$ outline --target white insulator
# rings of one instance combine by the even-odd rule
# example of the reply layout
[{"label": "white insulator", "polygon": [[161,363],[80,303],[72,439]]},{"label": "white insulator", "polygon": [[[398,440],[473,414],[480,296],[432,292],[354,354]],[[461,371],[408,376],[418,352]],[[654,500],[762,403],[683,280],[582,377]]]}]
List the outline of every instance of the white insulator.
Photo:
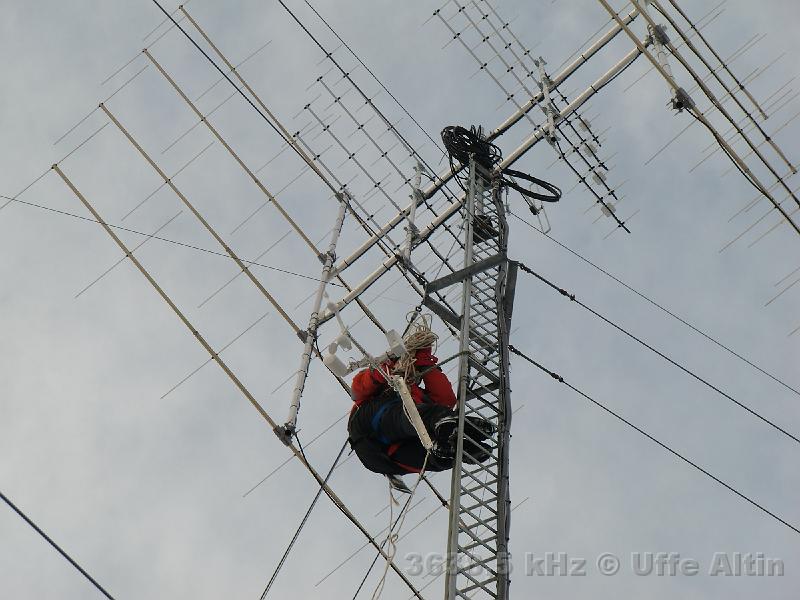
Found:
[{"label": "white insulator", "polygon": [[347,331],[343,331],[337,338],[335,342],[339,348],[342,348],[346,350],[352,350],[352,342]]},{"label": "white insulator", "polygon": [[386,332],[386,337],[389,347],[390,354],[397,356],[401,356],[407,352],[401,335],[395,329],[391,329]]},{"label": "white insulator", "polygon": [[324,365],[333,373],[339,377],[343,377],[349,374],[349,370],[346,364],[334,354],[330,353],[324,356],[323,361]]},{"label": "white insulator", "polygon": [[594,171],[592,177],[595,182],[595,183],[600,184],[606,180],[606,175],[601,171]]}]

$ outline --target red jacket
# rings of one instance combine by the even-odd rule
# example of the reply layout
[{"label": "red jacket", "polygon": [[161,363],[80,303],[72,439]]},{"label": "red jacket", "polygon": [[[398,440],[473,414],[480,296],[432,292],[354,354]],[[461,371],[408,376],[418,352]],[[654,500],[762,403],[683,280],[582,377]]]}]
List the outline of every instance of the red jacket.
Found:
[{"label": "red jacket", "polygon": [[[447,376],[437,367],[427,371],[422,377],[423,388],[414,383],[409,386],[412,397],[417,405],[426,401],[452,408],[456,405],[456,396]],[[352,391],[355,407],[379,394],[384,390],[387,384],[385,379],[378,370],[369,368],[359,372],[354,378],[352,384]],[[437,357],[432,356],[430,348],[417,351],[415,365],[423,369],[435,365],[438,361]]]}]

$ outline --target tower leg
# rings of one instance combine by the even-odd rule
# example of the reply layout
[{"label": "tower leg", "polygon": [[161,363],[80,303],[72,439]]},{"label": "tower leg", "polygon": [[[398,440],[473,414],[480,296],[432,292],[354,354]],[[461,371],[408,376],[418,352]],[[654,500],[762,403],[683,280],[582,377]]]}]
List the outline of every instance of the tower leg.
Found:
[{"label": "tower leg", "polygon": [[[507,599],[509,583],[508,565],[509,505],[508,443],[511,414],[508,381],[508,337],[511,302],[514,287],[506,256],[507,244],[507,225],[500,190],[488,171],[471,159],[467,199],[463,212],[466,233],[461,326],[460,362],[458,384],[458,444],[452,476],[445,598]],[[484,418],[494,424],[495,433],[483,442],[490,452],[489,459],[477,464],[465,455],[464,422],[467,416]],[[491,266],[478,270],[469,268],[480,263]]]}]

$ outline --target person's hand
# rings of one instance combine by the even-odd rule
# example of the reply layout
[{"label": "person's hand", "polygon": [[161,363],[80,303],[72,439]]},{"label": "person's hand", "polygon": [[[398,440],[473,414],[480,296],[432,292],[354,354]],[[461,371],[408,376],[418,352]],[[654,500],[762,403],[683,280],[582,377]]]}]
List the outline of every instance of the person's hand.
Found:
[{"label": "person's hand", "polygon": [[430,347],[417,350],[415,357],[415,366],[422,367],[427,367],[435,365],[439,360],[432,354],[432,348]]}]

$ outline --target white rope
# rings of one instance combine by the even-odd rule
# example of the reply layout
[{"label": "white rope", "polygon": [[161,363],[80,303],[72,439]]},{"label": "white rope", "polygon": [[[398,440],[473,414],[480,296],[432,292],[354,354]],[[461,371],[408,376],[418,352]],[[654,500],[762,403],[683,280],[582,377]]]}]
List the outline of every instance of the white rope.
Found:
[{"label": "white rope", "polygon": [[412,383],[416,377],[416,370],[414,365],[416,358],[416,352],[421,349],[434,346],[438,340],[438,335],[432,331],[432,316],[428,314],[424,315],[420,315],[412,324],[403,339],[404,345],[406,349],[406,353],[399,358],[393,370],[395,374],[402,375],[407,382]]},{"label": "white rope", "polygon": [[[434,355],[436,350],[433,346],[437,344],[439,337],[431,330],[432,318],[431,314],[419,315],[410,326],[409,330],[403,338],[403,344],[406,351],[394,364],[390,371],[388,363],[379,364],[374,362],[371,366],[380,373],[391,385],[392,375],[401,375],[409,385],[415,383],[417,373],[415,368],[416,352],[430,346]],[[410,315],[415,315],[414,311]]]},{"label": "white rope", "polygon": [[389,531],[385,540],[387,546],[386,553],[386,561],[382,575],[373,593],[371,600],[378,600],[380,597],[384,588],[387,575],[397,550],[397,542],[412,501],[425,472],[430,453],[427,452],[421,470],[405,504],[402,509],[396,525],[396,530],[392,523],[393,519],[393,511],[392,507],[398,503],[393,494],[391,484],[389,484],[390,506],[389,527]]},{"label": "white rope", "polygon": [[432,353],[439,336],[431,330],[432,319],[431,315],[420,315],[414,310],[410,315],[410,324],[407,332],[403,339],[403,344],[405,351],[391,367],[386,363],[374,366],[398,395],[402,402],[402,408],[407,419],[413,426],[425,451],[430,451],[433,445],[430,435],[418,412],[409,388],[417,382],[418,376],[415,363],[417,350],[431,348]]}]

